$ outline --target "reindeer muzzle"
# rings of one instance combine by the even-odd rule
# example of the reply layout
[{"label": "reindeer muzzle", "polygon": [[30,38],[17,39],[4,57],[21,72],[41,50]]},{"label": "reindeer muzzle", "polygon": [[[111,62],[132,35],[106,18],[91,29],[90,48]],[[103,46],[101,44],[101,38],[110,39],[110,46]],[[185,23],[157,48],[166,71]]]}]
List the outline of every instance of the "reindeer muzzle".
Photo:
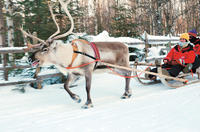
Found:
[{"label": "reindeer muzzle", "polygon": [[30,55],[32,56],[28,57],[28,62],[32,67],[36,67],[39,63],[39,60],[34,57],[34,55]]},{"label": "reindeer muzzle", "polygon": [[33,66],[31,67],[35,67],[39,65],[39,60],[35,60],[31,65]]}]

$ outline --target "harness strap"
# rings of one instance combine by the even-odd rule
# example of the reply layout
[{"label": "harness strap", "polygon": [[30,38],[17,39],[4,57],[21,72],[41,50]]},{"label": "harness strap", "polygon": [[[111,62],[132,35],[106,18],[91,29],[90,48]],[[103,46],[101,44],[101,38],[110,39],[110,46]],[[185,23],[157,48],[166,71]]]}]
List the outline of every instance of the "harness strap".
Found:
[{"label": "harness strap", "polygon": [[73,51],[74,52],[72,56],[72,60],[69,66],[67,67],[71,67],[78,54],[76,52],[78,49],[77,45],[73,44],[72,43]]},{"label": "harness strap", "polygon": [[[93,48],[95,55],[96,60],[100,60],[100,56],[99,51],[94,42],[90,42],[92,43],[89,43],[92,48]],[[96,61],[95,63],[94,70],[96,68],[98,61]]]},{"label": "harness strap", "polygon": [[91,42],[90,45],[93,49],[95,53],[95,58],[100,60],[100,56],[99,51],[94,42]]},{"label": "harness strap", "polygon": [[81,54],[91,58],[95,60],[96,60],[95,63],[94,69],[96,66],[99,59],[100,61],[100,56],[99,51],[95,44],[92,42],[88,44],[92,47],[93,51],[94,49],[95,57],[92,56],[86,53],[78,51],[78,48],[76,44],[72,43],[73,51],[74,52],[72,56],[72,60],[68,67],[65,68],[70,69],[70,66],[71,68],[74,61],[78,55],[79,54]]},{"label": "harness strap", "polygon": [[96,58],[86,53],[78,51],[74,51],[74,53],[81,54],[89,57],[95,60],[96,60]]}]

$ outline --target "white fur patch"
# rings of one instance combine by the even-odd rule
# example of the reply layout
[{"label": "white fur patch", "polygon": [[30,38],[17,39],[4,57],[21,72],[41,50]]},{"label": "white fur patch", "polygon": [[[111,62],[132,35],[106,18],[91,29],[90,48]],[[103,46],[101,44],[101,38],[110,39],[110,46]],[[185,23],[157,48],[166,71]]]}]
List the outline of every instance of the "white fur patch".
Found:
[{"label": "white fur patch", "polygon": [[103,52],[105,53],[101,53],[100,56],[102,60],[105,60],[111,58],[115,58],[115,54],[112,52]]}]

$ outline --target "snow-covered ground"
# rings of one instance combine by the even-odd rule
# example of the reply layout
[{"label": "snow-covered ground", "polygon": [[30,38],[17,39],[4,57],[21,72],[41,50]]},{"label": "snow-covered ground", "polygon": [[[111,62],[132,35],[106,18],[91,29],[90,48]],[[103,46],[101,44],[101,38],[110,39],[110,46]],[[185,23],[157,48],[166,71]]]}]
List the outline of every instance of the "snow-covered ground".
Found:
[{"label": "snow-covered ground", "polygon": [[[85,103],[86,99],[85,81],[82,77],[76,84],[79,86],[72,88],[72,91],[80,96],[83,101],[79,104],[74,102],[69,96],[63,88],[63,84],[47,85],[41,90],[33,89],[28,85],[26,86],[21,85],[15,86],[0,87],[0,132],[81,132],[200,132],[200,126],[199,124],[200,120],[200,84],[195,84],[176,89],[171,89],[161,84],[157,84],[146,86],[139,83],[134,79],[131,79],[131,87],[133,95],[130,99],[123,100],[119,98],[124,92],[124,79],[114,75],[105,73],[103,74],[93,74],[91,94],[94,107],[90,109],[81,109],[81,106]],[[101,40],[112,41],[114,40],[118,41],[124,39],[123,37],[116,40],[116,38],[112,38],[105,32],[92,39],[97,41]],[[152,56],[156,56],[158,52],[158,47],[151,49]],[[15,90],[25,86],[25,91],[24,93],[17,90]],[[136,41],[135,39],[125,38],[126,41]],[[2,73],[0,73],[0,78],[2,78]],[[16,78],[21,79],[22,77]]]},{"label": "snow-covered ground", "polygon": [[176,89],[171,89],[166,87],[161,84],[157,84],[149,86],[145,86],[132,79],[131,82],[131,88],[134,95],[129,99],[123,100],[119,98],[124,93],[124,79],[117,76],[104,73],[106,74],[97,74],[93,75],[91,95],[93,100],[94,107],[90,109],[81,109],[81,107],[85,102],[86,98],[85,85],[83,77],[76,83],[79,85],[71,90],[77,94],[82,98],[82,102],[79,104],[74,102],[65,91],[62,84],[45,86],[42,90],[38,90],[25,86],[26,93],[22,93],[16,90],[11,90],[17,87],[0,87],[0,132],[56,132],[54,131],[63,132],[142,132],[199,132],[200,128],[199,121],[200,123],[200,87],[198,84]]}]

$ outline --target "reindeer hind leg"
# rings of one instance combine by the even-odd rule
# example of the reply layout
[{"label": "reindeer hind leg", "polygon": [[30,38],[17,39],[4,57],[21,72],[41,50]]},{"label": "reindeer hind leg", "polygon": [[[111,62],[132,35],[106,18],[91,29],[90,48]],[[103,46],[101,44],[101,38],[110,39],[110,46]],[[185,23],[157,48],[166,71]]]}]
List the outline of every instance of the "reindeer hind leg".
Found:
[{"label": "reindeer hind leg", "polygon": [[132,95],[132,93],[130,89],[130,81],[131,77],[130,79],[131,73],[131,71],[126,71],[125,76],[125,92],[122,96],[121,99],[126,99],[131,97]]}]

